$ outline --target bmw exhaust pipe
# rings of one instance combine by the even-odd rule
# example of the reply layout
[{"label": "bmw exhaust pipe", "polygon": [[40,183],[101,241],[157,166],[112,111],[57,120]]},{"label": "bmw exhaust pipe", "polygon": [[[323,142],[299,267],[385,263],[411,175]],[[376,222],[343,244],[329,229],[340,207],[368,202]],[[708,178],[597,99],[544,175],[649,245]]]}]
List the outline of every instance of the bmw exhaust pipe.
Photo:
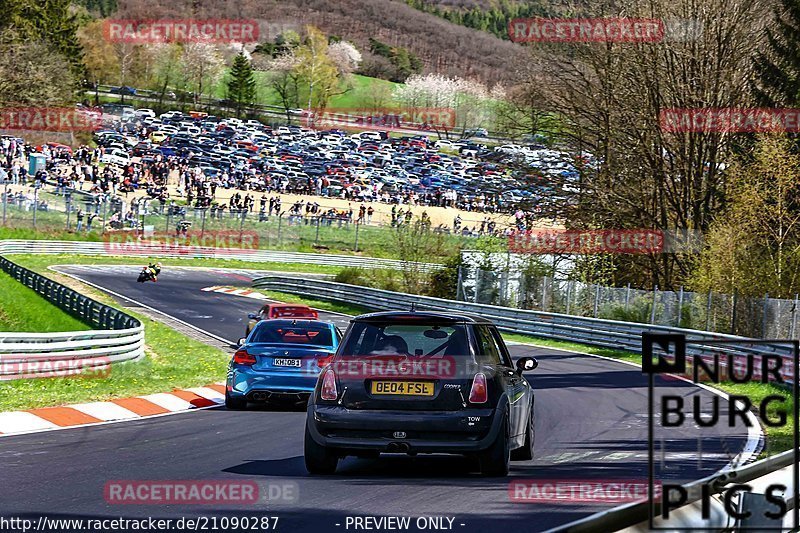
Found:
[{"label": "bmw exhaust pipe", "polygon": [[256,401],[263,401],[267,400],[268,396],[269,395],[265,392],[257,392],[253,393],[253,400]]}]

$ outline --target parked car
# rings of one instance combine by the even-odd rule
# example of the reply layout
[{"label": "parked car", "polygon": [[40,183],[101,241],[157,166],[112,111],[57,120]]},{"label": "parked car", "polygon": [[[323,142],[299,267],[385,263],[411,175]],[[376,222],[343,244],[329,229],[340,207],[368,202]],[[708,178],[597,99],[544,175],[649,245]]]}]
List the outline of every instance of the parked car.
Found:
[{"label": "parked car", "polygon": [[114,148],[106,151],[100,158],[101,163],[112,164],[120,166],[126,166],[131,164],[131,158],[126,151],[118,148]]}]

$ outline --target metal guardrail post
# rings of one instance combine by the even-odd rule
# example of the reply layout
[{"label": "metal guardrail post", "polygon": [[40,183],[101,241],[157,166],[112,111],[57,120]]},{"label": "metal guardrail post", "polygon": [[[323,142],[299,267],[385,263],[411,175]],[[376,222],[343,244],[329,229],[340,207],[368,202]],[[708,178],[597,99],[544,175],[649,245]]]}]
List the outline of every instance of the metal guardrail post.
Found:
[{"label": "metal guardrail post", "polygon": [[101,235],[104,235],[106,226],[107,214],[108,199],[106,197],[103,202],[103,215],[101,229]]},{"label": "metal guardrail post", "polygon": [[2,215],[2,223],[5,227],[6,221],[6,215],[8,200],[8,182],[6,179],[4,182],[3,204]]},{"label": "metal guardrail post", "polygon": [[34,190],[34,199],[32,209],[33,207],[33,228],[35,231],[36,227],[38,207],[38,189],[39,191],[38,185],[35,185]]},{"label": "metal guardrail post", "polygon": [[71,194],[69,191],[65,191],[66,217],[66,230],[70,230],[71,207]]},{"label": "metal guardrail post", "polygon": [[655,324],[656,311],[657,301],[658,287],[656,284],[654,287],[653,293],[652,306],[651,311],[650,324]]},{"label": "metal guardrail post", "polygon": [[631,285],[629,282],[626,287],[624,309],[626,314],[629,308],[629,303],[630,295]]},{"label": "metal guardrail post", "polygon": [[600,288],[599,282],[598,284],[595,284],[595,293],[594,300],[593,313],[594,319],[598,317],[599,308]]}]

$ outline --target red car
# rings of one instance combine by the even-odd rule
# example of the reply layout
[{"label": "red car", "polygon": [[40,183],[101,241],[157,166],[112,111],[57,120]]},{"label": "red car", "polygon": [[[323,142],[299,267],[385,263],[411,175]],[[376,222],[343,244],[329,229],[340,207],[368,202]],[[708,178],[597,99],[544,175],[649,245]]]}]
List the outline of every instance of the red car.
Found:
[{"label": "red car", "polygon": [[319,318],[317,311],[305,305],[297,304],[289,304],[269,303],[264,305],[258,313],[248,315],[249,321],[246,330],[247,337],[255,324],[261,320],[296,318],[315,320]]}]

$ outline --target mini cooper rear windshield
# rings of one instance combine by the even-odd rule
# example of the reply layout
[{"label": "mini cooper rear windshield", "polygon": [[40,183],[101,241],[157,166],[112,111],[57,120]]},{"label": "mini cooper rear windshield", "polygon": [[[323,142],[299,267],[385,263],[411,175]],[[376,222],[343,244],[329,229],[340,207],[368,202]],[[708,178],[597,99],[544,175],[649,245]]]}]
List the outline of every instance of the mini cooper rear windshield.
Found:
[{"label": "mini cooper rear windshield", "polygon": [[333,338],[330,328],[323,325],[306,324],[293,326],[278,326],[267,321],[260,323],[255,329],[249,342],[253,343],[296,344],[320,346],[333,346]]},{"label": "mini cooper rear windshield", "polygon": [[340,353],[345,356],[400,355],[423,356],[462,356],[470,354],[465,325],[445,325],[399,324],[395,322],[383,324],[377,323],[355,322],[347,338],[346,344]]}]

